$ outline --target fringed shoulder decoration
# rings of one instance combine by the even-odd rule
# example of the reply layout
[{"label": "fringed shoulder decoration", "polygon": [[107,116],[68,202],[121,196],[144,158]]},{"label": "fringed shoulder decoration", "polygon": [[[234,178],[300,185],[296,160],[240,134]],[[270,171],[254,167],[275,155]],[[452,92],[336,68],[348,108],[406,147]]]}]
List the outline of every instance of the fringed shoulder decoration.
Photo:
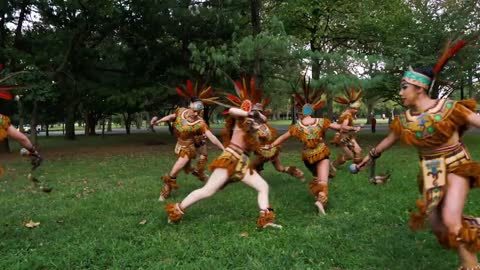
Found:
[{"label": "fringed shoulder decoration", "polygon": [[268,127],[271,133],[272,141],[270,142],[272,142],[277,138],[278,134],[278,133],[277,129],[271,126],[267,123],[267,127]]},{"label": "fringed shoulder decoration", "polygon": [[331,120],[327,118],[323,118],[322,134],[322,136],[329,127],[332,122]]},{"label": "fringed shoulder decoration", "polygon": [[439,146],[447,142],[456,131],[461,136],[468,128],[468,122],[467,117],[476,110],[476,102],[473,100],[466,100],[456,101],[443,99],[438,101],[437,105],[423,113],[417,115],[413,114],[408,110],[406,113],[396,117],[390,126],[391,131],[400,135],[402,143],[419,147],[430,147]]},{"label": "fringed shoulder decoration", "polygon": [[337,122],[338,124],[342,124],[345,120],[348,120],[348,125],[351,126],[353,125],[353,118],[352,114],[346,111],[342,113],[339,118]]},{"label": "fringed shoulder decoration", "polygon": [[222,131],[221,134],[223,139],[223,143],[224,147],[226,147],[230,144],[231,138],[233,134],[233,131],[235,124],[236,119],[231,116],[228,116],[225,121],[225,127]]},{"label": "fringed shoulder decoration", "polygon": [[390,131],[396,134],[397,135],[401,135],[402,133],[402,129],[401,120],[400,122],[401,115],[397,116],[396,115],[389,126]]},{"label": "fringed shoulder decoration", "polygon": [[8,117],[4,115],[0,114],[0,141],[2,141],[7,138],[7,130],[8,128],[11,124],[9,117]]}]

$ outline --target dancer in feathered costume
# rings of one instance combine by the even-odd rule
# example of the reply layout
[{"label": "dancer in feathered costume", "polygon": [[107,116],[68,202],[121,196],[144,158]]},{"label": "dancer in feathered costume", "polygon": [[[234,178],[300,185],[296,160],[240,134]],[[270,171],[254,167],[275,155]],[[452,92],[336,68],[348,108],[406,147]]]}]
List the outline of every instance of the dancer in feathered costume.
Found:
[{"label": "dancer in feathered costume", "polygon": [[[313,112],[319,109],[325,104],[322,100],[323,90],[313,90],[310,86],[310,82],[304,77],[302,82],[303,90],[303,96],[295,92],[296,105],[297,109],[302,112],[302,118],[295,124],[290,126],[289,130],[272,143],[270,147],[276,147],[293,135],[304,144],[304,149],[302,153],[302,160],[313,176],[313,178],[310,183],[310,190],[315,199],[315,204],[318,208],[319,214],[325,214],[325,209],[328,199],[329,158],[330,152],[324,141],[325,132],[329,129],[340,130],[341,126],[336,123],[332,123],[328,118],[316,118],[312,117]],[[359,128],[348,126],[344,128],[349,131],[358,131]]]},{"label": "dancer in feathered costume", "polygon": [[467,40],[461,40],[455,43],[449,43],[433,68],[408,68],[402,79],[400,94],[403,104],[408,110],[394,119],[390,126],[390,133],[385,139],[372,149],[362,162],[353,168],[362,168],[378,157],[398,140],[417,149],[420,157],[420,172],[418,178],[420,190],[423,196],[417,201],[418,213],[412,212],[409,225],[414,230],[423,228],[425,218],[429,219],[432,229],[440,244],[445,247],[457,250],[462,262],[460,269],[480,269],[476,254],[480,248],[480,219],[462,214],[469,190],[480,186],[480,164],[471,160],[468,150],[460,139],[469,126],[480,127],[480,116],[475,113],[477,106],[475,100],[432,99],[429,94],[442,69],[451,57],[466,44]]},{"label": "dancer in feathered costume", "polygon": [[255,189],[258,193],[258,206],[260,211],[257,223],[257,228],[274,227],[282,227],[274,223],[275,214],[269,203],[269,187],[266,181],[250,166],[249,153],[258,151],[260,145],[257,136],[257,132],[261,124],[266,122],[267,118],[261,111],[261,104],[254,104],[252,101],[258,100],[259,91],[255,91],[255,82],[252,78],[247,86],[247,81],[245,78],[240,82],[234,83],[237,96],[229,94],[227,98],[233,106],[229,109],[224,134],[225,151],[210,164],[209,168],[213,171],[207,182],[203,187],[192,192],[180,203],[170,203],[166,205],[166,209],[169,223],[177,223],[183,218],[185,210],[192,205],[215,194],[219,190],[227,184],[234,182],[241,182]]},{"label": "dancer in feathered costume", "polygon": [[[304,183],[305,180],[304,173],[298,168],[294,166],[288,166],[284,167],[281,163],[279,155],[281,151],[281,147],[279,146],[271,148],[267,147],[277,138],[277,130],[266,122],[260,124],[257,134],[260,144],[258,150],[254,151],[255,157],[252,162],[252,166],[259,174],[264,168],[264,164],[271,161],[277,171],[289,174],[297,178]],[[267,116],[271,113],[265,110],[266,106],[271,102],[270,98],[263,99],[261,90],[256,88],[255,92],[257,93],[256,100],[251,101],[257,105],[254,105],[258,111]],[[256,83],[252,82],[252,86]]]},{"label": "dancer in feathered costume", "polygon": [[330,142],[337,146],[341,147],[341,153],[337,153],[337,159],[332,162],[331,170],[330,172],[331,176],[335,176],[337,168],[348,160],[352,160],[353,158],[354,163],[359,163],[362,159],[361,150],[362,150],[353,134],[345,128],[354,126],[354,118],[355,120],[361,103],[361,90],[357,92],[354,87],[349,90],[347,88],[345,97],[337,97],[333,100],[338,103],[349,106],[340,116],[336,122],[341,125],[341,129],[336,133],[334,139]]},{"label": "dancer in feathered costume", "polygon": [[[203,102],[211,102],[218,98],[213,96],[211,87],[202,88],[197,82],[194,87],[189,79],[185,88],[176,88],[177,93],[182,97],[190,101],[189,108],[180,107],[176,109],[175,113],[166,116],[158,120],[156,117],[152,118],[151,125],[157,125],[163,122],[173,122],[174,133],[177,138],[177,143],[175,147],[175,153],[178,158],[168,175],[163,176],[162,179],[165,184],[162,189],[159,199],[159,201],[164,201],[171,193],[172,189],[179,189],[178,185],[176,181],[177,174],[183,169],[188,173],[192,171],[190,163],[196,156],[196,145],[198,145],[198,138],[205,136],[214,144],[222,150],[225,150],[220,141],[213,135],[205,121],[199,116],[204,108]],[[206,177],[204,174],[204,167],[206,163],[206,149],[199,149],[202,156],[199,160],[200,166],[195,170],[200,180],[204,181]],[[201,146],[206,147],[206,145]]]},{"label": "dancer in feathered costume", "polygon": [[[13,139],[23,146],[28,152],[28,153],[32,158],[32,162],[35,162],[37,167],[41,164],[42,159],[35,147],[28,138],[27,136],[26,136],[11,125],[10,119],[7,115],[0,114],[0,141],[4,141],[7,137]],[[2,84],[7,81],[24,72],[14,72],[16,73],[11,73],[0,79],[0,99],[8,100],[12,100],[13,96],[10,91],[16,89],[21,88],[20,86],[16,85]],[[0,177],[4,172],[4,168],[0,166]],[[0,64],[0,73],[3,69],[3,66],[4,65]]]}]

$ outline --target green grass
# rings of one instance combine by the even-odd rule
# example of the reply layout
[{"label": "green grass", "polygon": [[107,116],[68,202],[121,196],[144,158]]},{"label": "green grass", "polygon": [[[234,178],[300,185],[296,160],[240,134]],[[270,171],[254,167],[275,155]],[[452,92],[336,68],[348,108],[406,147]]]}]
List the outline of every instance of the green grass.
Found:
[{"label": "green grass", "polygon": [[[258,215],[255,192],[239,183],[230,185],[210,199],[203,201],[189,209],[182,223],[178,225],[167,225],[163,204],[157,201],[161,186],[160,177],[169,170],[174,161],[172,138],[153,134],[127,136],[79,137],[77,142],[69,143],[60,138],[39,138],[46,160],[37,175],[55,189],[49,194],[42,193],[30,187],[26,177],[29,169],[26,163],[16,152],[7,156],[9,160],[5,165],[8,170],[0,179],[0,269],[336,269],[452,269],[459,264],[454,253],[440,248],[434,236],[427,230],[416,234],[407,227],[409,210],[413,208],[417,196],[416,179],[418,159],[414,150],[397,146],[382,155],[378,163],[378,170],[392,170],[392,181],[382,187],[368,184],[366,173],[351,176],[345,165],[330,183],[330,199],[326,217],[316,215],[313,199],[308,190],[308,184],[276,171],[268,163],[263,174],[270,185],[270,197],[277,214],[277,221],[285,227],[281,230],[256,231],[255,222]],[[179,200],[201,185],[199,181],[182,173],[178,179],[180,187],[169,201]],[[300,160],[300,144],[292,140],[286,146],[281,158],[285,165],[295,165],[305,169]],[[480,213],[476,189],[469,198],[466,213]],[[480,151],[475,148],[480,139],[471,135],[465,138],[474,158],[480,158]],[[365,150],[381,139],[379,135],[364,134],[360,140]],[[22,223],[31,219],[41,223],[39,227],[32,229],[24,228]],[[211,149],[209,160],[219,154],[219,150]],[[138,223],[143,220],[148,220],[144,226]],[[249,237],[241,236],[245,231]]]}]

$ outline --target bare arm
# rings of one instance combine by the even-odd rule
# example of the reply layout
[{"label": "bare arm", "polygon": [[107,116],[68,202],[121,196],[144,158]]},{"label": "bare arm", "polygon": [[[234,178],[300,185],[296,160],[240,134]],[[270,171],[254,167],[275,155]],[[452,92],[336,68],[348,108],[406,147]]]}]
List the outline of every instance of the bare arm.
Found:
[{"label": "bare arm", "polygon": [[283,134],[274,141],[271,145],[271,147],[274,147],[281,144],[292,135],[290,133],[288,130],[287,132]]},{"label": "bare arm", "polygon": [[[368,164],[372,158],[376,158],[380,156],[380,154],[389,148],[399,139],[399,135],[396,134],[392,132],[390,132],[377,146],[373,148],[370,152],[356,167],[361,168]],[[374,156],[371,155],[374,154]]]},{"label": "bare arm", "polygon": [[340,128],[340,132],[348,132],[348,127],[349,129],[348,121],[349,123],[348,119],[346,119],[341,123]]},{"label": "bare arm", "polygon": [[[229,114],[234,117],[236,118],[241,117],[247,117],[254,118],[255,114],[252,112],[247,112],[241,109],[235,108],[230,108],[229,110]],[[267,121],[267,117],[261,113],[259,112],[258,111],[258,116],[262,122],[266,122]]]},{"label": "bare arm", "polygon": [[473,126],[477,128],[480,128],[480,115],[477,114],[472,112],[467,118],[468,123]]},{"label": "bare arm", "polygon": [[344,126],[337,123],[331,123],[329,126],[329,128],[334,130],[341,131],[352,131],[357,132],[362,128],[360,127],[355,127],[346,125],[344,128]]},{"label": "bare arm", "polygon": [[155,120],[153,119],[156,117],[152,118],[151,124],[153,121],[153,125],[157,125],[163,122],[170,122],[175,120],[176,116],[176,114],[171,114],[169,115],[168,115],[164,117],[159,120]]},{"label": "bare arm", "polygon": [[11,138],[18,142],[20,144],[25,148],[29,150],[33,149],[33,145],[27,136],[26,136],[22,133],[16,129],[11,125],[7,128],[7,135]]},{"label": "bare arm", "polygon": [[205,133],[205,134],[210,141],[223,151],[224,151],[224,148],[222,144],[218,139],[210,130],[206,130]]}]

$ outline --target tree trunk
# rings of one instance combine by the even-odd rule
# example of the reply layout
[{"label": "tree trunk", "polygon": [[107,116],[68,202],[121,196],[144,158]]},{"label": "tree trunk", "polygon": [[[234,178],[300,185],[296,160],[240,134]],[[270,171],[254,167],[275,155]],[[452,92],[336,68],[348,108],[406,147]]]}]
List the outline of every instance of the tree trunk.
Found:
[{"label": "tree trunk", "polygon": [[48,137],[49,137],[49,124],[46,125],[46,131],[45,129],[46,133],[45,136]]},{"label": "tree trunk", "polygon": [[65,129],[65,139],[70,140],[75,140],[75,116],[76,106],[72,104],[68,105],[67,104],[66,110]]},{"label": "tree trunk", "polygon": [[93,112],[87,112],[85,118],[85,136],[92,136],[96,135],[96,130],[95,130],[97,122],[97,118],[96,120],[95,115]]},{"label": "tree trunk", "polygon": [[30,141],[31,141],[33,145],[38,145],[37,131],[36,128],[38,120],[38,104],[37,100],[34,100],[33,102],[32,115],[30,123]]},{"label": "tree trunk", "polygon": [[208,105],[204,107],[203,116],[203,118],[205,122],[209,127],[210,125],[210,105],[209,107]]},{"label": "tree trunk", "polygon": [[107,132],[112,132],[112,125],[113,117],[111,116],[109,116],[108,121],[107,128]]},{"label": "tree trunk", "polygon": [[122,114],[124,119],[125,126],[126,132],[127,135],[131,134],[131,120],[132,116],[131,114],[127,112]]},{"label": "tree trunk", "polygon": [[295,118],[297,118],[295,104],[295,99],[293,94],[290,99],[291,105],[292,122],[291,123],[292,125],[296,124],[297,119]]},{"label": "tree trunk", "polygon": [[102,124],[101,122],[102,128],[102,137],[106,136],[105,135],[105,129],[106,123],[105,118],[102,118]]},{"label": "tree trunk", "polygon": [[473,72],[472,68],[468,70],[468,74],[467,83],[468,88],[469,98],[475,98],[473,84]]},{"label": "tree trunk", "polygon": [[19,98],[17,102],[18,109],[19,121],[19,131],[23,133],[24,131],[24,121],[23,114],[24,116],[23,109],[23,104],[21,100],[21,98]]},{"label": "tree trunk", "polygon": [[[261,31],[260,11],[261,5],[261,0],[251,0],[251,13],[252,29],[253,37],[255,38]],[[260,48],[257,47],[259,46],[255,46],[255,54],[254,61],[253,72],[257,79],[257,84],[259,88],[262,88],[263,84],[263,78],[261,72],[261,53]]]}]

